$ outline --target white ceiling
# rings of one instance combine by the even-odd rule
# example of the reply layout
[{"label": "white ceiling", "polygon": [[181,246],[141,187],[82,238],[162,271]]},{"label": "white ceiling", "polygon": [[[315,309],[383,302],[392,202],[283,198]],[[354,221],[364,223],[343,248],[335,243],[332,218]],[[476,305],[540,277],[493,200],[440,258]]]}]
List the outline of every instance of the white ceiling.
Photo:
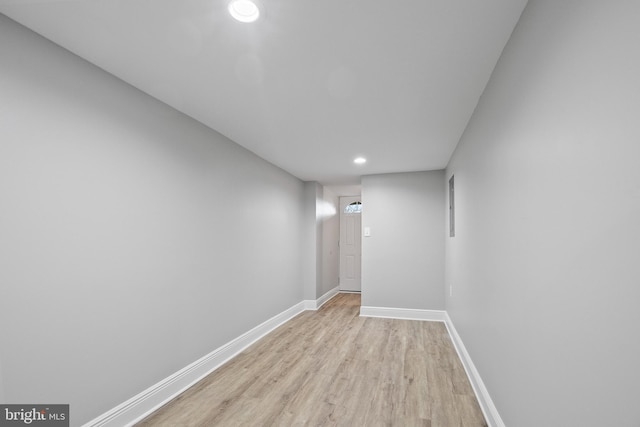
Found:
[{"label": "white ceiling", "polygon": [[[314,180],[326,184],[356,184],[364,174],[444,169],[474,109],[501,52],[526,4],[526,0],[261,0],[262,18],[251,24],[237,22],[227,13],[227,0],[0,0],[1,12],[136,87],[205,124],[303,180]],[[351,163],[358,154],[369,158],[363,167]]]}]

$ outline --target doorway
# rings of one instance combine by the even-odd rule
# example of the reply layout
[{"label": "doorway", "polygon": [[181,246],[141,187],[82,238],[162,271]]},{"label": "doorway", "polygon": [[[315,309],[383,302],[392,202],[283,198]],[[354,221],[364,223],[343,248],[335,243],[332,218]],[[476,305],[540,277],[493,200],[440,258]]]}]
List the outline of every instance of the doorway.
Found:
[{"label": "doorway", "polygon": [[340,291],[355,292],[361,292],[361,213],[362,209],[361,196],[349,196],[347,197],[340,197],[340,238],[339,242],[340,246],[340,264],[339,287]]}]

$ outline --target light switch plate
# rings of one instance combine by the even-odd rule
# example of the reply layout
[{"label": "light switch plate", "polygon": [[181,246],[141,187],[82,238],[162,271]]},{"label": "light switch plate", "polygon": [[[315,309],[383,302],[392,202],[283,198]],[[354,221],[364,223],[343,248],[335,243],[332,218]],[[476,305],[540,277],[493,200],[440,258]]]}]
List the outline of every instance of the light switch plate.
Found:
[{"label": "light switch plate", "polygon": [[364,227],[364,235],[365,237],[369,237],[371,236],[371,232],[370,227]]}]

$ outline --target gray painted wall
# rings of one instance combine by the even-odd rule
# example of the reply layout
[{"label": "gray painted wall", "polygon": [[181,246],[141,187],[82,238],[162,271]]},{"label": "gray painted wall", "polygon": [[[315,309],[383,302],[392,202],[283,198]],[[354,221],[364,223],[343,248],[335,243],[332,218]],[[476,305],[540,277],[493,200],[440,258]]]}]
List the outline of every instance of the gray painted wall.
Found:
[{"label": "gray painted wall", "polygon": [[304,212],[303,183],[200,124],[136,90],[0,15],[0,330],[3,401],[14,403],[70,403],[74,426],[90,420],[303,299],[300,232]]},{"label": "gray painted wall", "polygon": [[317,290],[317,297],[320,297],[339,285],[339,245],[338,247],[340,222],[339,213],[339,197],[326,187],[323,187],[322,200],[318,214],[321,219],[322,223],[322,281]]},{"label": "gray painted wall", "polygon": [[371,228],[371,237],[362,237],[362,306],[443,310],[444,306],[444,258],[445,214],[444,171],[431,171],[363,176],[362,181],[362,199],[363,203],[362,226]]},{"label": "gray painted wall", "polygon": [[339,254],[337,250],[339,235],[339,218],[337,214],[338,198],[333,192],[316,182],[311,181],[304,183],[305,212],[302,239],[305,248],[303,252],[304,262],[303,266],[304,276],[304,300],[316,300],[338,285],[338,268]]},{"label": "gray painted wall", "polygon": [[[0,357],[0,402],[5,402],[6,400],[4,390],[4,384],[2,372],[2,361]],[[2,331],[0,328],[0,332]]]},{"label": "gray painted wall", "polygon": [[314,181],[304,182],[304,212],[303,227],[301,235],[301,240],[304,246],[301,254],[303,257],[303,276],[304,300],[317,300],[317,284],[322,282],[322,222],[317,214],[318,206],[322,199],[322,186],[318,183]]},{"label": "gray painted wall", "polygon": [[640,78],[640,1],[530,1],[502,57],[448,168],[447,177],[455,173],[457,237],[447,239],[447,285],[453,287],[453,297],[447,299],[447,309],[507,426],[639,426],[640,342],[638,336],[640,321]]}]

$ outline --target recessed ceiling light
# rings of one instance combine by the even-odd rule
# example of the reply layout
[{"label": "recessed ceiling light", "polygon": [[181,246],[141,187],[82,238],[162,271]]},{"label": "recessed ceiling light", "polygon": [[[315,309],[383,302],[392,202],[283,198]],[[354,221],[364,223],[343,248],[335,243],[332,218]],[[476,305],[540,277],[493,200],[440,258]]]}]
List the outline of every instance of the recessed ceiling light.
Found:
[{"label": "recessed ceiling light", "polygon": [[249,0],[232,0],[229,4],[228,9],[233,18],[241,22],[253,22],[257,20],[260,14],[260,11],[257,5],[253,2]]},{"label": "recessed ceiling light", "polygon": [[367,160],[365,158],[361,157],[358,157],[354,159],[354,163],[360,165],[366,163]]}]

